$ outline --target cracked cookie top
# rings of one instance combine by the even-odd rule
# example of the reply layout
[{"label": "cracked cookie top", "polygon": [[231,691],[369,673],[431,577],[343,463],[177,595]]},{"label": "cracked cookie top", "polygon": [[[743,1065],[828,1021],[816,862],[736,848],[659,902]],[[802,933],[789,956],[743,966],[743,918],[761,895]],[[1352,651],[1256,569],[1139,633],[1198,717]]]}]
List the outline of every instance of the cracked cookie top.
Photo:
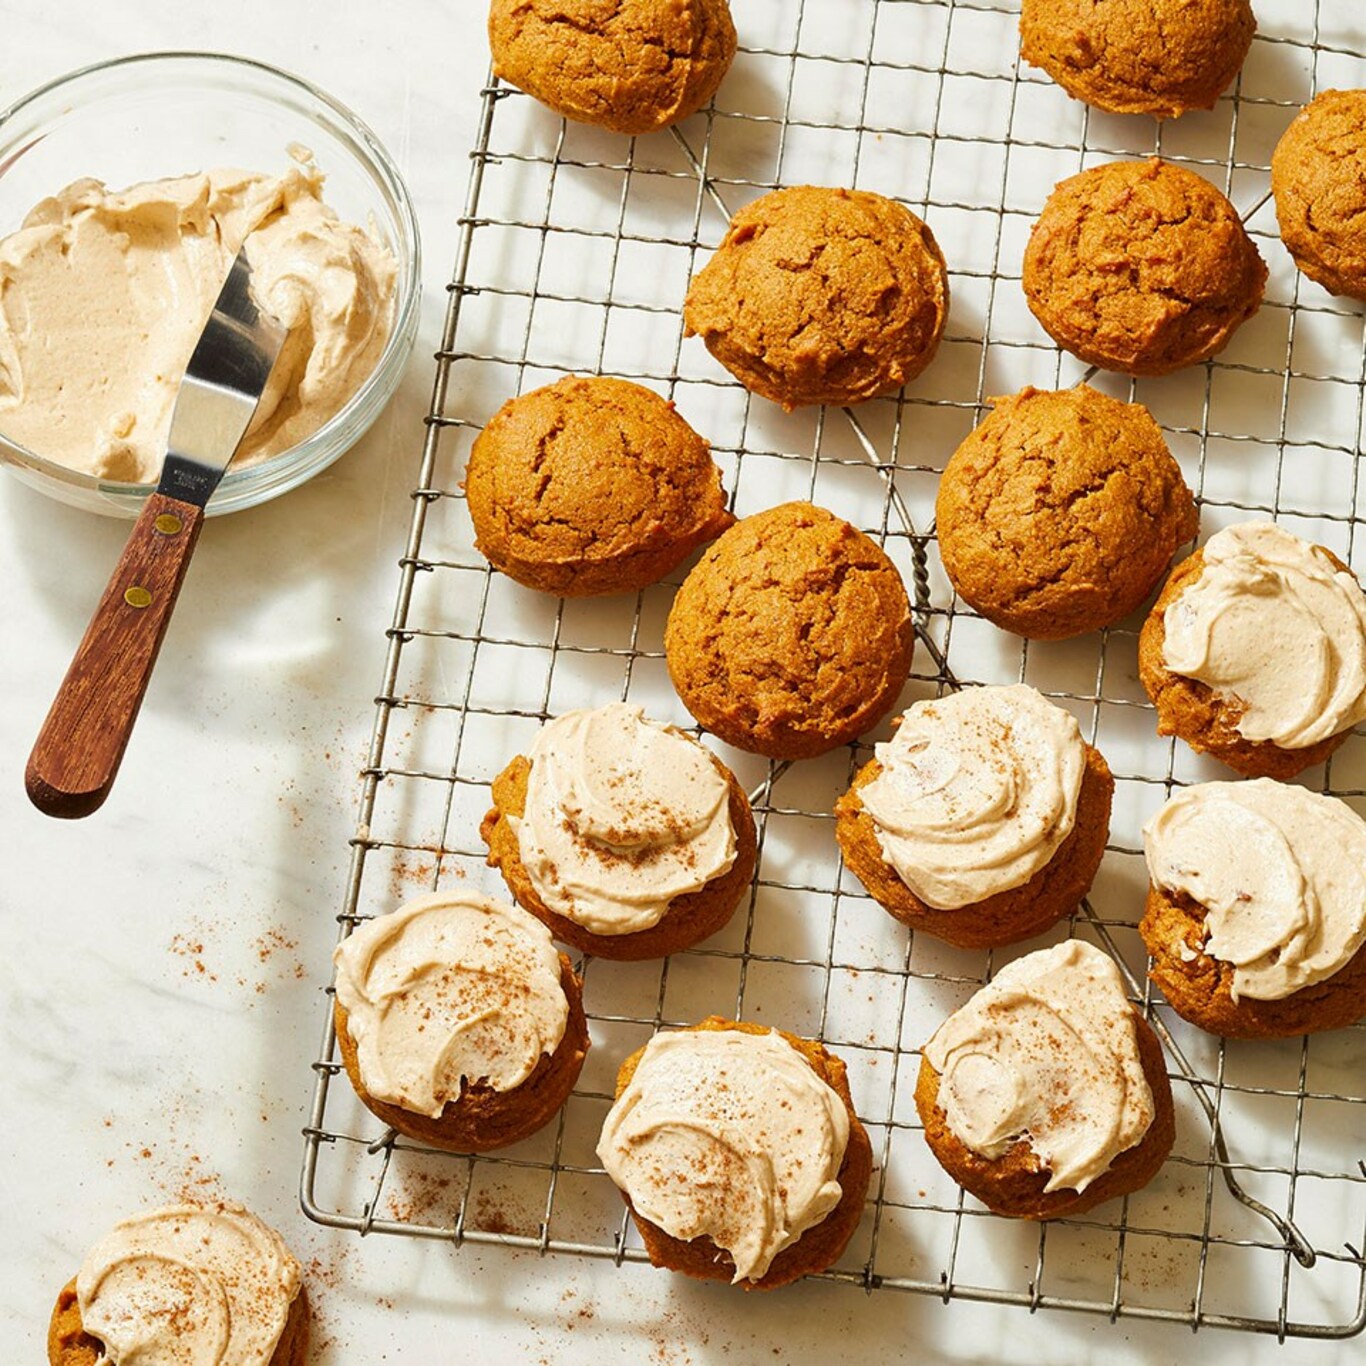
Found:
[{"label": "cracked cookie top", "polygon": [[1084,385],[1054,393],[1027,388],[1012,397],[993,399],[994,411],[956,449],[941,478],[935,514],[943,567],[960,596],[978,612],[1003,628],[1030,638],[1063,639],[1116,623],[1140,605],[1165,573],[1177,548],[1196,534],[1198,518],[1192,495],[1154,420],[1142,405],[1126,403]]},{"label": "cracked cookie top", "polygon": [[1197,174],[1154,158],[1144,162],[1112,162],[1095,167],[1057,184],[1032,232],[1024,256],[1023,285],[1031,311],[1056,342],[1089,364],[1137,375],[1160,375],[1209,358],[1225,348],[1237,328],[1259,308],[1268,270],[1229,201],[1214,186]]},{"label": "cracked cookie top", "polygon": [[632,136],[671,126],[711,101],[735,54],[737,37],[727,0],[491,0],[488,27],[494,73],[566,117]]},{"label": "cracked cookie top", "polygon": [[676,598],[666,626],[665,647],[670,675],[683,702],[705,728],[737,747],[778,759],[814,756],[854,739],[872,727],[893,706],[910,669],[913,637],[910,605],[899,573],[882,549],[849,523],[810,503],[790,502],[741,520],[712,546],[689,575]]},{"label": "cracked cookie top", "polygon": [[948,312],[949,290],[944,258],[927,225],[898,203],[868,192],[797,185],[766,194],[735,215],[716,253],[692,281],[683,311],[688,334],[699,336],[713,356],[749,389],[790,409],[807,404],[850,404],[892,391],[918,376],[935,356]]},{"label": "cracked cookie top", "polygon": [[570,377],[508,401],[491,419],[471,449],[465,486],[478,549],[499,569],[526,586],[566,596],[585,596],[637,590],[657,581],[734,522],[706,442],[660,396],[636,384],[608,377]]},{"label": "cracked cookie top", "polygon": [[1176,117],[1194,108],[1209,109],[1236,76],[1247,55],[1257,24],[1248,0],[1034,0],[1023,0],[1020,25],[1023,59],[1047,72],[1069,95],[1110,112],[1150,114],[1160,118]]},{"label": "cracked cookie top", "polygon": [[1366,90],[1324,91],[1299,113],[1280,140],[1272,158],[1272,185],[1282,240],[1302,272],[1334,294],[1366,300]]}]

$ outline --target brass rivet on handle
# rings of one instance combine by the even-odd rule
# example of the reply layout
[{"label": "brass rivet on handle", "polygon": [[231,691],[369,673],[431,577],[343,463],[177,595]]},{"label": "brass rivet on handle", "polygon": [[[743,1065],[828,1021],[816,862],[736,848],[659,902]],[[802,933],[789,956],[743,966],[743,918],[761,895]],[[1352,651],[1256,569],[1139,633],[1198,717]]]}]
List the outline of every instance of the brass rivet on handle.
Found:
[{"label": "brass rivet on handle", "polygon": [[144,587],[139,585],[133,585],[126,589],[123,596],[126,603],[130,606],[137,609],[144,609],[152,603],[152,593]]},{"label": "brass rivet on handle", "polygon": [[183,524],[179,517],[171,513],[162,513],[154,519],[154,526],[157,532],[167,536],[172,536],[177,534],[181,531]]}]

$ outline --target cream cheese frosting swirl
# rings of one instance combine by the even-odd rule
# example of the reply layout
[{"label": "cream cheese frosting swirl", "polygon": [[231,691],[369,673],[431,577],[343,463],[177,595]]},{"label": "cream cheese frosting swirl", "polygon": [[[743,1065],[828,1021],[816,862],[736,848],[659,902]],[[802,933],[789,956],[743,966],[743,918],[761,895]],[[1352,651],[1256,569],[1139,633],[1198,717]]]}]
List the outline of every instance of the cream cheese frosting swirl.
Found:
[{"label": "cream cheese frosting swirl", "polygon": [[883,856],[919,900],[936,909],[958,908],[1025,884],[1046,864],[1073,829],[1085,766],[1085,747],[1075,718],[1026,685],[977,687],[914,705],[906,712],[892,740],[875,746],[881,773],[858,794],[872,820]]},{"label": "cream cheese frosting swirl", "polygon": [[375,368],[392,326],[398,269],[391,251],[367,228],[343,222],[322,198],[323,175],[307,160],[275,176],[227,168],[110,190],[97,179],[80,179],[34,207],[19,230],[0,241],[0,433],[44,458],[98,477],[137,483],[155,483],[165,454],[174,404],[190,356],[238,249],[246,242],[256,299],[289,330],[235,466],[280,453],[312,434],[342,408]]},{"label": "cream cheese frosting swirl", "polygon": [[730,1254],[736,1266],[732,1283],[763,1278],[777,1254],[830,1214],[843,1197],[838,1175],[849,1139],[849,1115],[841,1098],[780,1035],[724,1030],[686,1030],[656,1035],[645,1049],[632,1078],[607,1115],[596,1151],[609,1176],[627,1195],[636,1213],[677,1239],[690,1240],[705,1235]]},{"label": "cream cheese frosting swirl", "polygon": [[1333,564],[1326,552],[1269,522],[1237,523],[1213,536],[1205,546],[1199,575],[1164,609],[1163,663],[1169,672],[1198,680],[1244,708],[1236,729],[1249,742],[1268,741],[1284,749],[1306,749],[1366,720],[1366,597],[1356,579]]},{"label": "cream cheese frosting swirl", "polygon": [[532,746],[524,816],[509,818],[528,877],[546,906],[598,935],[631,934],[657,925],[674,899],[698,890],[732,868],[738,848],[729,812],[730,785],[712,754],[684,733],[646,718],[641,707],[615,702],[597,709],[570,712],[544,726]]},{"label": "cream cheese frosting swirl", "polygon": [[1141,1142],[1155,1116],[1155,1105],[1138,1049],[1134,1020],[1117,968],[1103,952],[1081,941],[1073,940],[1014,960],[940,1027],[923,1052],[940,1076],[938,1102],[955,1137],[987,1160],[1001,1157],[1016,1140],[1026,1139],[1049,1177],[1044,1191],[1085,1190],[1119,1155]]},{"label": "cream cheese frosting swirl", "polygon": [[121,1366],[266,1366],[275,1352],[301,1284],[300,1267],[275,1231],[238,1205],[172,1206],[124,1219],[90,1249],[77,1276],[77,1298],[84,1330],[104,1344],[103,1360]]},{"label": "cream cheese frosting swirl", "polygon": [[1188,896],[1205,909],[1205,954],[1234,966],[1229,992],[1234,999],[1280,1000],[1341,970],[1366,942],[1366,822],[1342,801],[1268,779],[1193,785],[1175,793],[1144,827],[1145,854],[1151,880],[1160,888]]},{"label": "cream cheese frosting swirl", "polygon": [[527,912],[473,892],[428,894],[359,927],[335,951],[337,999],[348,1013],[347,1028],[355,1044],[362,1081],[372,1097],[438,1119],[447,1103],[459,1101],[464,1083],[482,1082],[495,1091],[507,1092],[527,1081],[542,1057],[555,1052],[566,1031],[569,1009],[561,978],[561,962],[547,929]]}]

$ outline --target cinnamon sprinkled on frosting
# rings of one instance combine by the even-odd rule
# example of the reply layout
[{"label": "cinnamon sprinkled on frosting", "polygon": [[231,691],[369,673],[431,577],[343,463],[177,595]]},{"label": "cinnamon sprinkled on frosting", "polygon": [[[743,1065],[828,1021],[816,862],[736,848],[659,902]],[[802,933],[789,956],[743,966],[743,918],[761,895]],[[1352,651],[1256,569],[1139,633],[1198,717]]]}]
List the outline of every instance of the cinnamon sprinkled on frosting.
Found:
[{"label": "cinnamon sprinkled on frosting", "polygon": [[732,868],[738,848],[729,815],[730,784],[711,753],[686,734],[646,718],[640,707],[617,703],[567,714],[544,726],[528,753],[531,767],[523,818],[509,817],[527,874],[546,907],[599,935],[629,934],[654,927],[676,898],[697,891]]},{"label": "cinnamon sprinkled on frosting", "polygon": [[680,1031],[656,1035],[647,1046],[630,1081],[606,1117],[597,1150],[609,1176],[628,1196],[636,1212],[674,1237],[687,1241],[705,1235],[731,1255],[735,1264],[733,1283],[763,1278],[776,1255],[829,1215],[843,1197],[838,1175],[848,1142],[849,1120],[845,1104],[781,1035],[722,1030]]},{"label": "cinnamon sprinkled on frosting", "polygon": [[861,791],[860,800],[872,819],[883,856],[921,902],[938,909],[958,908],[1023,885],[1046,864],[1073,829],[1085,765],[1085,747],[1075,718],[1026,685],[973,688],[911,706],[904,715],[893,740],[875,747],[881,774]]},{"label": "cinnamon sprinkled on frosting", "polygon": [[563,1040],[569,1012],[559,957],[546,927],[526,912],[470,891],[425,895],[356,929],[335,951],[337,998],[346,1011],[364,1086],[373,1097],[437,1119],[448,1102],[458,1101],[466,1082],[482,1082],[495,1091],[508,1092],[525,1082],[544,1055],[552,1054]]},{"label": "cinnamon sprinkled on frosting", "polygon": [[77,1295],[84,1330],[104,1344],[104,1359],[116,1366],[175,1362],[175,1366],[267,1366],[279,1342],[301,1284],[300,1267],[275,1231],[237,1204],[209,1206],[177,1205],[124,1219],[89,1250],[77,1277]]},{"label": "cinnamon sprinkled on frosting", "polygon": [[949,1128],[961,1142],[987,1160],[1001,1157],[1016,1140],[1026,1139],[1049,1176],[1044,1192],[1066,1188],[1081,1192],[1107,1170],[1117,1156],[1140,1143],[1155,1117],[1155,1102],[1140,1060],[1133,1015],[1116,966],[1103,952],[1081,941],[1073,940],[1014,960],[946,1021],[926,1046],[923,1055],[940,1075],[938,1097]]}]

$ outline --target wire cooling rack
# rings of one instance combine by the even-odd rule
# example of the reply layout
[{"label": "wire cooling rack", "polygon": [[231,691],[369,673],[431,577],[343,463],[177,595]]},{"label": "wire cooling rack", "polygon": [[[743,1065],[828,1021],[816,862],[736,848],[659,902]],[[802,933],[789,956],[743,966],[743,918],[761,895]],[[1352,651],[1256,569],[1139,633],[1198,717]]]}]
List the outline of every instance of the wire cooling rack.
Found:
[{"label": "wire cooling rack", "polygon": [[[1239,82],[1215,109],[1165,125],[1089,112],[1018,60],[1017,0],[747,0],[736,8],[743,48],[713,107],[670,132],[632,141],[564,122],[497,81],[485,88],[469,191],[353,850],[341,932],[422,890],[468,883],[501,893],[476,834],[493,777],[551,715],[627,697],[660,719],[692,725],[667,682],[661,630],[678,578],[627,600],[553,601],[492,574],[474,550],[460,484],[471,439],[505,398],[574,371],[617,374],[657,388],[712,442],[737,514],[808,496],[875,535],[902,569],[916,599],[917,660],[903,704],[965,682],[1027,681],[1074,712],[1117,776],[1111,843],[1088,905],[1053,934],[995,954],[955,950],[893,923],[840,865],[830,809],[877,737],[817,760],[780,766],[716,746],[753,792],[761,855],[752,890],[729,927],[700,948],[656,964],[582,963],[594,1049],[559,1123],[502,1154],[459,1158],[386,1133],[338,1077],[330,994],[304,1162],[302,1201],[312,1219],[360,1231],[642,1262],[645,1254],[593,1152],[619,1061],[657,1030],[721,1012],[821,1038],[843,1057],[878,1163],[863,1225],[828,1278],[864,1287],[1310,1337],[1347,1337],[1366,1326],[1366,1032],[1359,1028],[1302,1040],[1225,1044],[1185,1025],[1148,986],[1136,925],[1145,896],[1139,827],[1177,784],[1229,775],[1156,731],[1135,667],[1138,618],[1081,641],[1033,645],[996,630],[956,601],[940,567],[931,523],[938,471],[996,394],[1077,382],[1082,365],[1055,349],[1027,312],[1018,280],[1024,240],[1053,182],[1101,160],[1158,153],[1214,179],[1241,210],[1272,272],[1265,306],[1215,362],[1157,381],[1093,380],[1152,409],[1198,495],[1204,536],[1233,521],[1268,515],[1362,567],[1366,555],[1359,459],[1366,377],[1363,316],[1297,276],[1278,242],[1267,189],[1270,151],[1296,108],[1320,88],[1366,85],[1366,25],[1354,0],[1258,0],[1261,29]],[[1177,1148],[1149,1188],[1081,1218],[1034,1226],[996,1218],[956,1188],[927,1153],[912,1100],[920,1043],[1006,961],[1072,933],[1108,948],[1167,1046],[1178,1112]],[[679,310],[691,274],[720,239],[730,212],[776,184],[852,184],[899,198],[928,220],[949,259],[954,303],[940,357],[904,394],[849,409],[785,413],[744,393],[681,329]],[[1306,780],[1366,810],[1366,744],[1356,740]]]}]

